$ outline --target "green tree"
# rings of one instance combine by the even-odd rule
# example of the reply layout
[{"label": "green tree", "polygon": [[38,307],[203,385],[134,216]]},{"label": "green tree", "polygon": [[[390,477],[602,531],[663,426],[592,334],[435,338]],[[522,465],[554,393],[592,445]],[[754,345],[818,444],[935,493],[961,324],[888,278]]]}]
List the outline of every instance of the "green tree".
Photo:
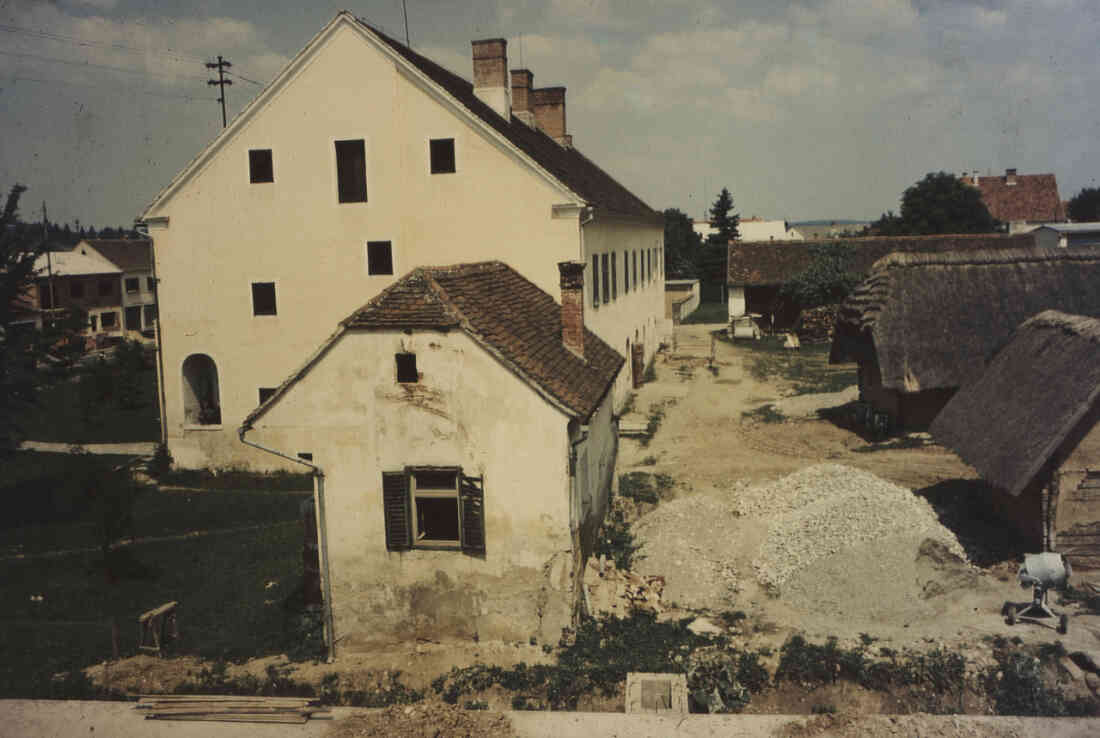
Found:
[{"label": "green tree", "polygon": [[1067,217],[1073,222],[1100,222],[1100,188],[1090,188],[1086,187],[1069,200],[1067,207]]},{"label": "green tree", "polygon": [[870,233],[878,235],[922,235],[960,233],[989,233],[999,229],[1000,223],[993,218],[982,201],[980,191],[947,172],[928,173],[923,179],[906,189],[901,200],[900,216],[890,212],[886,213],[868,229]]},{"label": "green tree", "polygon": [[666,271],[670,277],[693,278],[698,276],[698,261],[701,257],[702,238],[694,229],[692,220],[686,213],[674,208],[664,210],[664,243]]},{"label": "green tree", "polygon": [[855,247],[846,243],[823,243],[810,246],[811,262],[804,270],[787,281],[780,288],[780,298],[802,309],[806,309],[839,303],[861,282],[865,275],[853,272],[850,268]]},{"label": "green tree", "polygon": [[732,197],[728,189],[723,187],[716,200],[709,210],[710,216],[710,225],[717,231],[708,237],[708,243],[715,243],[725,246],[731,241],[739,237],[739,214],[730,214],[734,206]]}]

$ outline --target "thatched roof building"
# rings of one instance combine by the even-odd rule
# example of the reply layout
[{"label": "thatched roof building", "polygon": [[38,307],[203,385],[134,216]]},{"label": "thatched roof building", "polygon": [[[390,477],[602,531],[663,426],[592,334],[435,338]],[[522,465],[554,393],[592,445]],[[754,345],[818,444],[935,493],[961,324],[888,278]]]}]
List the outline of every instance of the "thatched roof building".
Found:
[{"label": "thatched roof building", "polygon": [[977,379],[998,349],[1005,345],[1016,329],[1027,318],[1050,308],[1083,315],[1100,317],[1100,248],[1071,249],[1022,249],[936,253],[894,253],[876,262],[868,278],[854,291],[840,308],[831,353],[832,362],[854,361],[876,365],[882,387],[906,393],[963,386]]},{"label": "thatched roof building", "polygon": [[998,489],[990,500],[1001,513],[1010,512],[1020,530],[1042,541],[1045,547],[1071,555],[1075,566],[1100,566],[1100,319],[1047,310],[1024,322],[978,380],[956,392],[929,429],[938,442],[951,449]]},{"label": "thatched roof building", "polygon": [[941,412],[930,428],[937,441],[956,452],[988,481],[1014,495],[1019,495],[1096,403],[1100,392],[1100,320],[1048,310],[1024,322],[1006,347],[998,353],[982,377],[957,393]]}]

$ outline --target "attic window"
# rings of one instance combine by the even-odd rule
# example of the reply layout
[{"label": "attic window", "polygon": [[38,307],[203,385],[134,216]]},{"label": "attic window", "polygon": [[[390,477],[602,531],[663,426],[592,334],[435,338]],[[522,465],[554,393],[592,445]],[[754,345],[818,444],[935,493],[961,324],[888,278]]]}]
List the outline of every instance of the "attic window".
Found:
[{"label": "attic window", "polygon": [[252,292],[253,311],[255,316],[272,316],[277,314],[275,282],[255,282],[251,284]]},{"label": "attic window", "polygon": [[335,148],[337,164],[338,201],[342,203],[367,202],[367,188],[365,166],[365,143],[363,139],[335,141]]},{"label": "attic window", "polygon": [[416,355],[413,353],[399,353],[395,355],[396,360],[397,380],[400,383],[417,383],[419,379],[416,362]]},{"label": "attic window", "polygon": [[249,159],[250,183],[274,183],[272,149],[254,149],[249,151]]},{"label": "attic window", "polygon": [[393,275],[392,246],[391,241],[372,241],[367,243],[367,257],[368,275]]},{"label": "attic window", "polygon": [[430,139],[430,165],[432,174],[447,173],[453,173],[456,171],[455,162],[455,150],[453,137],[445,139]]}]

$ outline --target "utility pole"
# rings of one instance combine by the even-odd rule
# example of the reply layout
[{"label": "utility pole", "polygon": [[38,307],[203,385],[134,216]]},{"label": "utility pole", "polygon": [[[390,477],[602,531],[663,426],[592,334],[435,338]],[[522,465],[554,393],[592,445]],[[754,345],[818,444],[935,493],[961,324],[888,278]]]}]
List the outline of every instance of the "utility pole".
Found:
[{"label": "utility pole", "polygon": [[406,46],[411,48],[409,37],[408,17],[407,14],[406,0],[402,0],[402,4],[404,19],[405,30],[406,40]]},{"label": "utility pole", "polygon": [[217,63],[206,63],[206,67],[210,69],[218,69],[219,80],[208,80],[208,85],[220,87],[220,96],[217,101],[221,103],[221,107],[223,122],[223,128],[227,126],[225,87],[227,85],[232,85],[232,80],[225,79],[224,74],[224,70],[233,66],[219,54]]},{"label": "utility pole", "polygon": [[50,310],[56,308],[54,284],[52,269],[52,259],[48,239],[48,224],[46,202],[43,200],[42,209],[43,248],[46,252],[47,258],[48,284],[50,299]]}]

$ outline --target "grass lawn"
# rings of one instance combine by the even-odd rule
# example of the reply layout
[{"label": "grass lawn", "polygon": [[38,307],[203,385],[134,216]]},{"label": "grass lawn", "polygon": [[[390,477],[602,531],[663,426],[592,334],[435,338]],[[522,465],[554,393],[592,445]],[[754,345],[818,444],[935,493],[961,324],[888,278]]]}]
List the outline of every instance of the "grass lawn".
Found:
[{"label": "grass lawn", "polygon": [[682,324],[722,323],[724,324],[729,322],[728,309],[726,304],[722,302],[702,302],[694,312],[682,320]]},{"label": "grass lawn", "polygon": [[35,441],[69,443],[118,443],[156,441],[160,438],[155,370],[147,368],[140,376],[139,392],[136,397],[136,408],[123,408],[113,404],[100,407],[89,418],[83,414],[78,382],[73,380],[61,381],[39,392],[39,407],[24,419],[22,425],[26,439]]},{"label": "grass lawn", "polygon": [[[154,537],[197,531],[216,531],[208,535],[180,540],[141,543],[117,549],[128,573],[113,585],[107,585],[99,551],[49,557],[0,560],[0,654],[0,696],[46,697],[83,695],[80,685],[52,679],[55,674],[88,666],[111,656],[110,617],[119,620],[122,655],[136,653],[137,615],[167,601],[178,600],[181,635],[178,651],[216,658],[241,658],[283,651],[300,642],[298,612],[282,606],[302,580],[302,533],[298,507],[309,493],[258,491],[173,492],[148,488],[139,495],[134,506],[135,536]],[[84,511],[70,478],[80,478],[82,460],[71,455],[19,452],[6,459],[0,490],[7,500],[24,500],[0,526],[0,556],[97,546],[95,525]],[[253,530],[229,532],[225,528],[263,526]]]},{"label": "grass lawn", "polygon": [[[778,378],[793,385],[794,394],[810,394],[836,392],[858,383],[855,364],[829,365],[830,343],[803,344],[798,351],[783,348],[783,338],[778,336],[767,336],[758,341],[740,340],[733,342],[739,349],[748,352],[750,359],[745,366],[753,378],[759,381]],[[717,334],[720,341],[731,342],[724,332]]]}]

